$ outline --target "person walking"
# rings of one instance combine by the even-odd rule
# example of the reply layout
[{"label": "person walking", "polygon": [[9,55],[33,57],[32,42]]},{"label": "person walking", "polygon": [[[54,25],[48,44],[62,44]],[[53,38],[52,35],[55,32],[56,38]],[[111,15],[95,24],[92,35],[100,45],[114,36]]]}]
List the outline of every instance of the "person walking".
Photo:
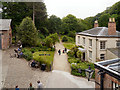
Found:
[{"label": "person walking", "polygon": [[61,54],[61,52],[59,48],[58,52],[60,56]]},{"label": "person walking", "polygon": [[15,87],[15,90],[19,90],[18,85]]},{"label": "person walking", "polygon": [[67,52],[67,48],[65,48],[65,52]]},{"label": "person walking", "polygon": [[28,84],[30,85],[28,89],[29,90],[34,90],[33,86],[32,88],[32,83]]},{"label": "person walking", "polygon": [[39,81],[37,81],[38,85],[38,89],[36,90],[40,90],[42,87],[42,83]]}]

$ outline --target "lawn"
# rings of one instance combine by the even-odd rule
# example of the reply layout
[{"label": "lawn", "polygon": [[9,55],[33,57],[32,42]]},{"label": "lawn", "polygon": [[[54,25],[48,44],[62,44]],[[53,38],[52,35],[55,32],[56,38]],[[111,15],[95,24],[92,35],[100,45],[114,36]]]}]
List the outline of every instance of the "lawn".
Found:
[{"label": "lawn", "polygon": [[71,43],[63,42],[64,47],[68,49],[70,49],[75,46],[75,42]]},{"label": "lawn", "polygon": [[[53,62],[54,56],[54,51],[41,51],[33,53],[33,59],[41,63],[42,65],[43,63],[46,64],[48,70],[50,70],[51,67]],[[45,56],[45,54],[46,54],[46,55]],[[49,56],[49,54],[50,54],[50,55]]]}]

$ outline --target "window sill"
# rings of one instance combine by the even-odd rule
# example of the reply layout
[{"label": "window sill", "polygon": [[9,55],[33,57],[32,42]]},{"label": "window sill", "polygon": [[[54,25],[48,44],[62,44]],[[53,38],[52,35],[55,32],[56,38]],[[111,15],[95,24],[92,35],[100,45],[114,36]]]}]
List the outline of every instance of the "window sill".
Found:
[{"label": "window sill", "polygon": [[90,46],[88,47],[92,49],[92,46]]},{"label": "window sill", "polygon": [[106,49],[100,49],[100,51],[106,51]]}]

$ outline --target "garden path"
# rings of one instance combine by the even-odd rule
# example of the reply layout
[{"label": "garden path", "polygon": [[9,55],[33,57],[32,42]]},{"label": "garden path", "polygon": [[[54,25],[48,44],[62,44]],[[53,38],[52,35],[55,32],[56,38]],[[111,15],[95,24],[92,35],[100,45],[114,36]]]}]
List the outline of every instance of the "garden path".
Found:
[{"label": "garden path", "polygon": [[[56,45],[56,51],[55,52],[53,66],[53,70],[58,70],[62,71],[69,72],[71,71],[70,66],[70,65],[67,60],[67,54],[66,53],[62,53],[63,49],[64,51],[64,45],[63,47],[62,42],[58,43],[56,43],[55,47]],[[58,50],[60,49],[61,51],[61,55],[58,54]]]},{"label": "garden path", "polygon": [[58,51],[59,49],[63,50],[64,48],[64,47],[61,42],[60,43],[56,43],[56,51],[54,57],[53,67],[53,71],[52,72],[48,78],[46,88],[93,88],[95,87],[95,83],[91,81],[88,82],[86,78],[78,77],[71,75],[70,73],[71,69],[70,71],[70,65],[67,60],[67,55],[65,52],[63,55],[63,53],[60,55],[58,55]]}]

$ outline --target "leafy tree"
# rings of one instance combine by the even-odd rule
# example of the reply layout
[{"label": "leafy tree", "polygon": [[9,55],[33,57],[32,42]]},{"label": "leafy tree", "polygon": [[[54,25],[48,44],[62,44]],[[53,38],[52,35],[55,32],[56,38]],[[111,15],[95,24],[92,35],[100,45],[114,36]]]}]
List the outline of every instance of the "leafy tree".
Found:
[{"label": "leafy tree", "polygon": [[49,19],[48,17],[48,24],[49,22],[48,28],[50,33],[59,33],[61,30],[61,23],[62,23],[60,18],[54,15],[52,15],[52,17],[51,15]]},{"label": "leafy tree", "polygon": [[81,51],[77,51],[77,56],[81,61],[82,53]]},{"label": "leafy tree", "polygon": [[25,17],[27,18],[24,18],[19,27],[17,31],[18,37],[18,39],[22,42],[23,46],[35,46],[37,42],[36,39],[37,41],[37,36],[38,34],[35,26],[31,18],[29,17]]}]

